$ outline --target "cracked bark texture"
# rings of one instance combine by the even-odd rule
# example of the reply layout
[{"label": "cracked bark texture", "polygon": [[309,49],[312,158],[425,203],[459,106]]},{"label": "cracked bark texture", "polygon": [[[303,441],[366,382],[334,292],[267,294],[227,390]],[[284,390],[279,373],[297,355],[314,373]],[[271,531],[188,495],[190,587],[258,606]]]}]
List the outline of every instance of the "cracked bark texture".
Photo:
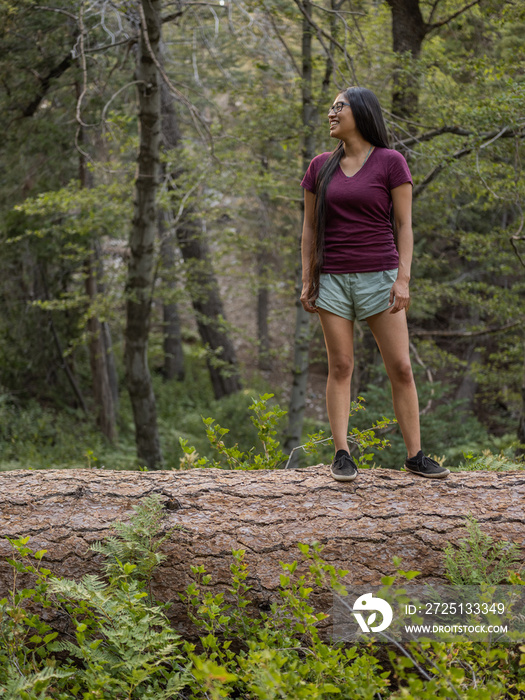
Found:
[{"label": "cracked bark texture", "polygon": [[[114,522],[129,519],[138,503],[146,496],[159,493],[167,511],[162,525],[166,531],[178,525],[162,548],[167,559],[155,572],[153,590],[158,599],[174,601],[169,615],[180,632],[192,637],[195,632],[177,595],[191,582],[191,565],[203,564],[213,578],[212,589],[226,591],[230,582],[231,549],[245,549],[254,608],[262,608],[277,597],[281,561],[289,563],[301,559],[296,543],[322,542],[324,559],[337,567],[350,570],[347,583],[378,585],[382,576],[393,573],[392,556],[402,557],[402,568],[422,572],[415,582],[444,580],[443,551],[449,541],[455,544],[466,535],[464,516],[474,514],[485,534],[524,545],[525,472],[459,472],[442,481],[424,480],[406,473],[380,469],[361,472],[356,482],[347,485],[331,480],[328,466],[319,465],[307,468],[271,471],[229,471],[217,469],[147,472],[114,472],[98,470],[11,471],[0,475],[0,598],[6,595],[12,583],[12,571],[5,561],[12,551],[5,537],[16,538],[30,535],[31,550],[47,549],[43,564],[57,575],[74,578],[101,571],[101,557],[88,549],[90,544],[111,534]],[[333,599],[327,590],[315,596],[317,609],[328,611]],[[521,566],[525,561],[525,548],[521,549]]]},{"label": "cracked bark texture", "polygon": [[159,468],[163,461],[158,432],[155,397],[148,362],[148,345],[152,298],[155,279],[155,265],[156,261],[155,240],[157,229],[156,196],[159,179],[159,156],[161,125],[161,105],[157,64],[161,34],[161,0],[142,0],[143,15],[145,19],[142,23],[136,74],[139,109],[140,140],[135,187],[134,215],[130,235],[130,254],[126,286],[126,310],[125,353],[126,381],[133,412],[137,451],[140,462],[151,469]]}]

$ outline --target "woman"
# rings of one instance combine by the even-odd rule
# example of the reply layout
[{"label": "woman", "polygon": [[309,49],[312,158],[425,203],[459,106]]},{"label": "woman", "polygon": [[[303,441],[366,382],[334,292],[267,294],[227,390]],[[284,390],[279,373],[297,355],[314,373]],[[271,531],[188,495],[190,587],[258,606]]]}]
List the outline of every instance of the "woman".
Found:
[{"label": "woman", "polygon": [[[443,478],[450,472],[421,452],[418,398],[411,367],[406,312],[410,302],[409,285],[413,246],[413,237],[411,220],[412,180],[406,161],[401,154],[388,148],[388,139],[380,105],[374,93],[365,88],[351,87],[338,95],[328,114],[331,136],[340,141],[333,153],[322,153],[313,159],[301,184],[305,191],[305,209],[302,242],[303,282],[301,302],[306,311],[319,314],[327,348],[329,371],[326,393],[327,408],[336,454],[331,468],[332,476],[339,481],[353,481],[357,475],[357,468],[349,453],[347,440],[350,405],[350,386],[353,367],[353,329],[355,320],[366,320],[377,342],[391,383],[394,409],[407,449],[406,469],[422,477]],[[394,240],[391,211],[395,224],[397,248]]]}]

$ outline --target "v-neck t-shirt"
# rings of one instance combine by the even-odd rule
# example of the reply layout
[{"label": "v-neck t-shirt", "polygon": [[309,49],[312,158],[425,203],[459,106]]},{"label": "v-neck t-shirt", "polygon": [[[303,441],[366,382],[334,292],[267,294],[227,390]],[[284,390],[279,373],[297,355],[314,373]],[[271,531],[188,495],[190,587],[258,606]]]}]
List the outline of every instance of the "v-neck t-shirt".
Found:
[{"label": "v-neck t-shirt", "polygon": [[[322,273],[336,274],[390,270],[398,267],[399,257],[395,244],[390,216],[392,205],[391,190],[407,182],[413,184],[409,168],[402,154],[394,150],[376,147],[360,169],[352,176],[347,176],[340,166],[336,169],[326,191],[326,224]],[[312,160],[300,185],[311,192],[316,193],[316,182],[320,169],[332,153],[326,152],[317,156]]]}]

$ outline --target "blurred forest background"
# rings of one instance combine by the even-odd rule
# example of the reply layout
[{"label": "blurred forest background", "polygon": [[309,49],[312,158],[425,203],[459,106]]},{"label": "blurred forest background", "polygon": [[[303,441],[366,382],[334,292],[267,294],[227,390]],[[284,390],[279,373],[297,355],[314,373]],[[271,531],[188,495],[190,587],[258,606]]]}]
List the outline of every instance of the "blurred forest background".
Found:
[{"label": "blurred forest background", "polygon": [[[374,89],[381,102],[393,146],[405,154],[414,177],[415,256],[409,317],[412,355],[420,396],[425,451],[463,468],[507,468],[521,464],[525,439],[525,261],[523,140],[525,133],[525,7],[520,0],[107,0],[0,0],[0,209],[0,469],[63,467],[180,468],[181,438],[203,455],[210,451],[201,417],[212,416],[231,431],[224,439],[248,451],[257,438],[248,407],[258,394],[270,391],[287,414],[280,420],[279,436],[287,452],[317,431],[329,432],[323,402],[327,368],[319,322],[297,306],[302,202],[301,178],[312,156],[335,147],[329,136],[326,114],[336,94],[350,84]],[[390,390],[375,343],[365,324],[358,324],[354,397],[364,396],[366,409],[355,414],[355,424],[363,428],[383,416],[392,417]],[[392,425],[385,434],[393,445],[375,463],[399,469],[405,454],[399,431]],[[318,457],[300,457],[301,465],[329,458],[330,447]]]}]

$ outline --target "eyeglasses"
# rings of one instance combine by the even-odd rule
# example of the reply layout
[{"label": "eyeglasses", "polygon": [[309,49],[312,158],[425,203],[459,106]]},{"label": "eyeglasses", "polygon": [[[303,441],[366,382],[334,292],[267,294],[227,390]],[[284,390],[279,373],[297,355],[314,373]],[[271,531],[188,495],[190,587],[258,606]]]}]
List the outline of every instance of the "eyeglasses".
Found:
[{"label": "eyeglasses", "polygon": [[338,114],[342,110],[344,106],[352,106],[348,103],[342,102],[336,102],[336,103],[332,105],[330,109],[328,110],[328,114],[329,116],[332,111],[334,114]]}]

